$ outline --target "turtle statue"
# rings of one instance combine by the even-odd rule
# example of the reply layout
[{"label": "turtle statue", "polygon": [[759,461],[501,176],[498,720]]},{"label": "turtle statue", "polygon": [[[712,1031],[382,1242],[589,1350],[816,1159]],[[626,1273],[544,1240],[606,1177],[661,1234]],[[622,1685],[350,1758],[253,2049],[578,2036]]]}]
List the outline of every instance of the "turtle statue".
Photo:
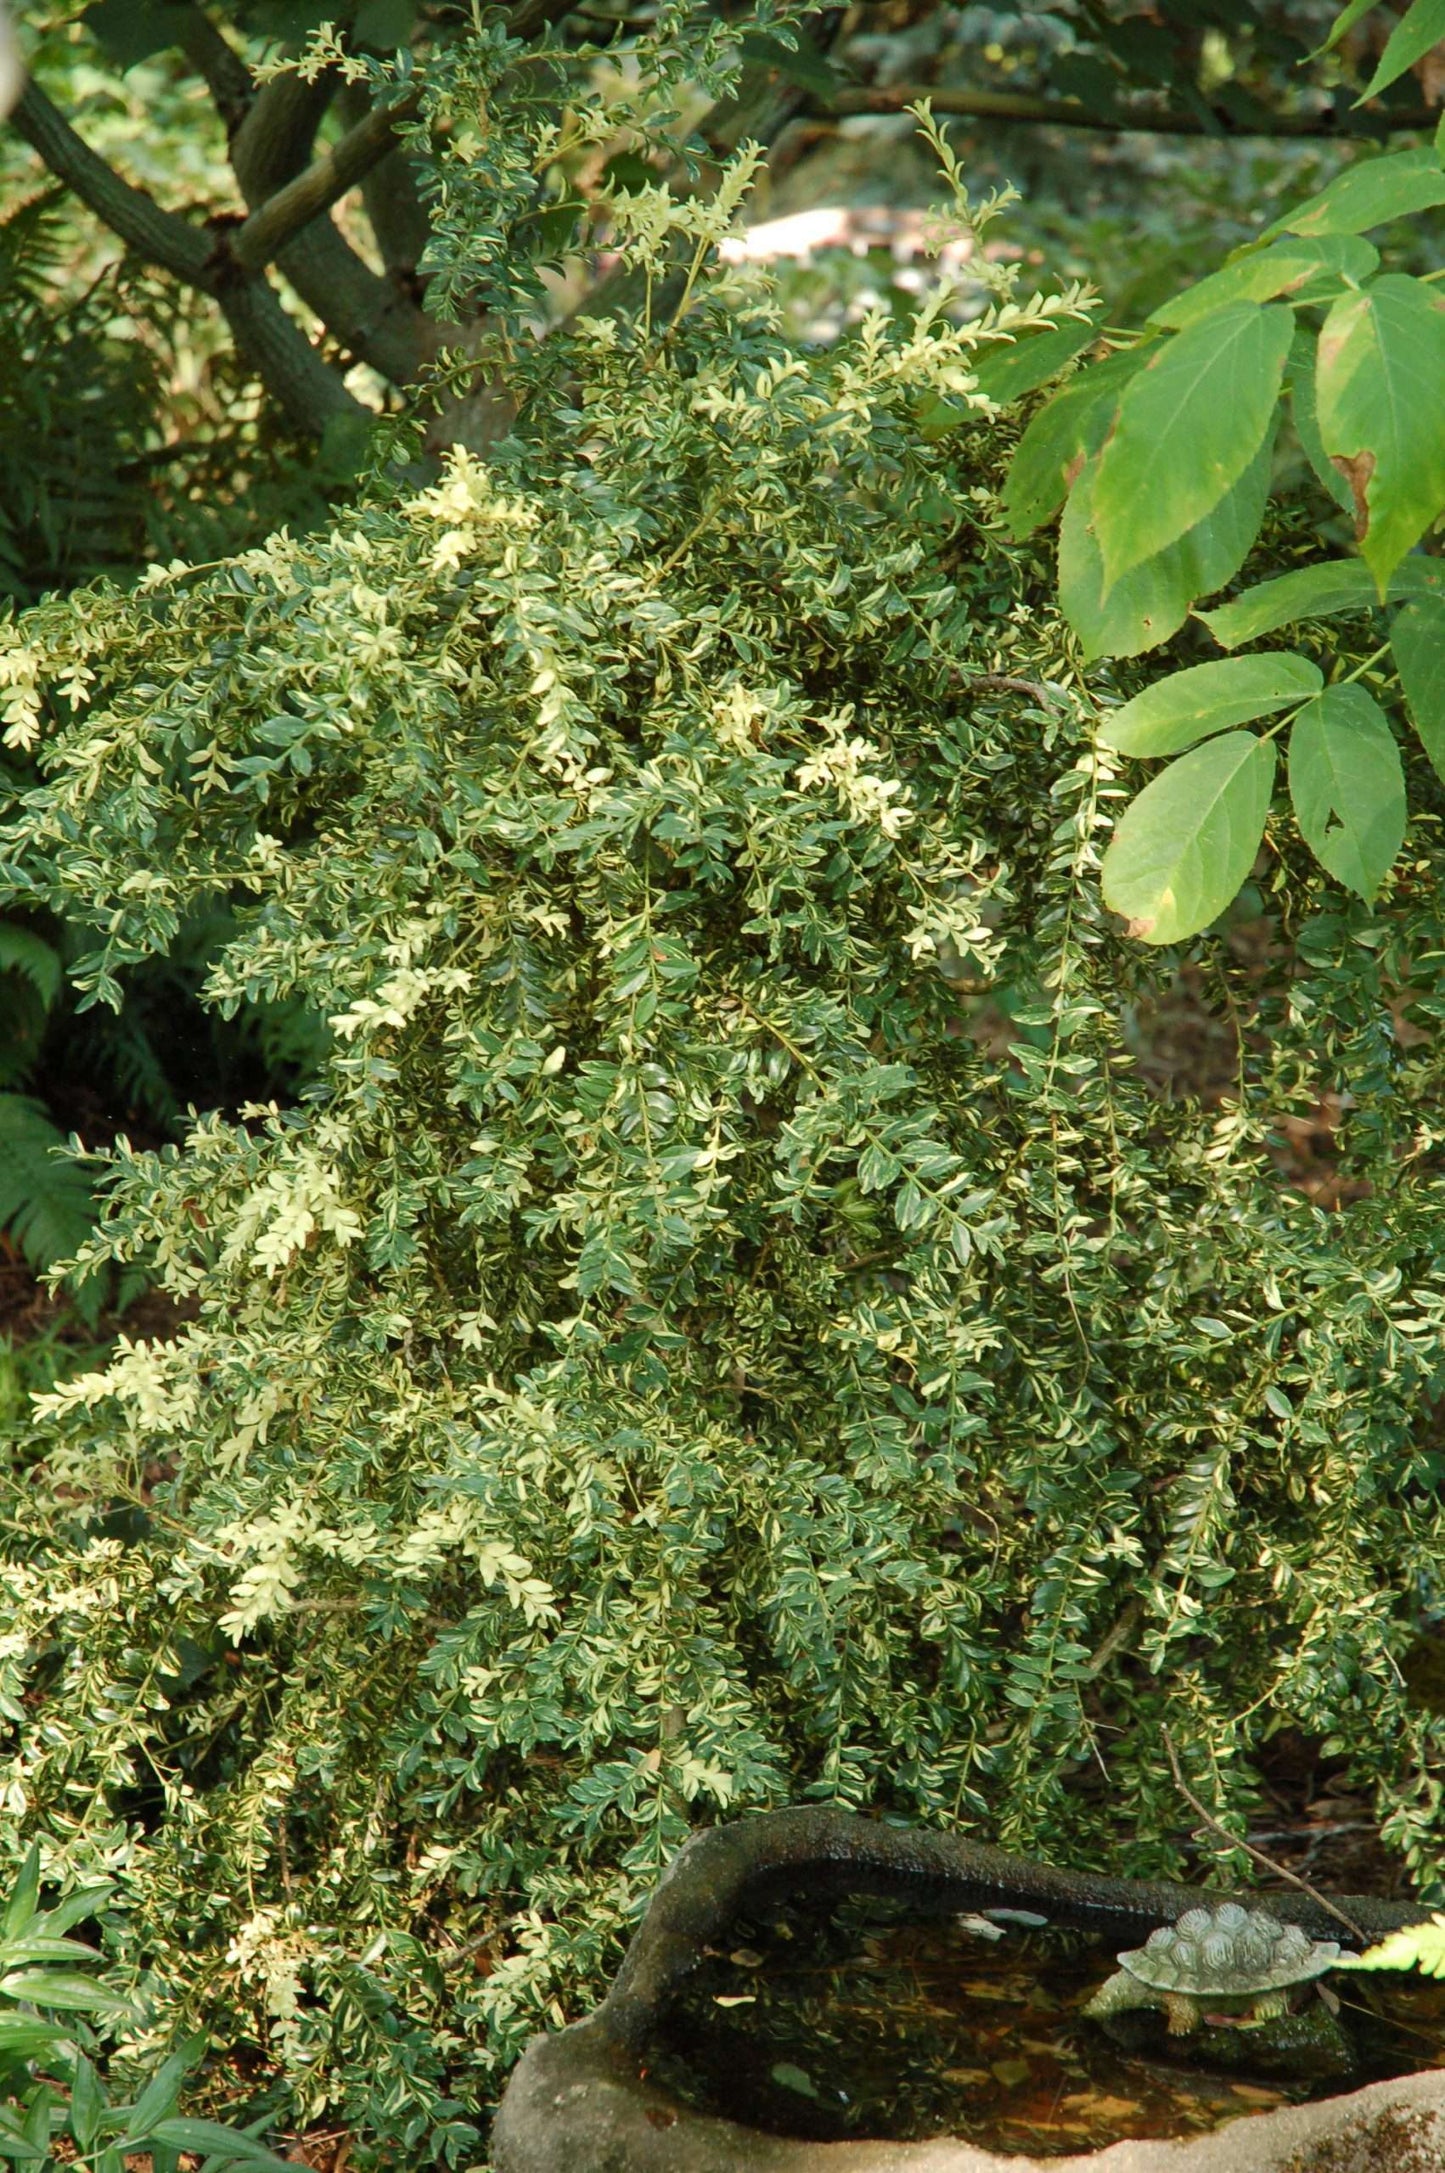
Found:
[{"label": "turtle statue", "polygon": [[1133,2008],[1156,2008],[1166,2013],[1170,2035],[1188,2035],[1208,2012],[1230,2015],[1247,2013],[1256,2023],[1287,2014],[1289,1989],[1318,1979],[1336,1963],[1341,1951],[1338,1941],[1314,1941],[1299,1926],[1283,1924],[1267,1913],[1226,1902],[1214,1909],[1194,1908],[1152,1933],[1142,1948],[1117,1955],[1120,1967],[1082,2010],[1099,2019]]}]

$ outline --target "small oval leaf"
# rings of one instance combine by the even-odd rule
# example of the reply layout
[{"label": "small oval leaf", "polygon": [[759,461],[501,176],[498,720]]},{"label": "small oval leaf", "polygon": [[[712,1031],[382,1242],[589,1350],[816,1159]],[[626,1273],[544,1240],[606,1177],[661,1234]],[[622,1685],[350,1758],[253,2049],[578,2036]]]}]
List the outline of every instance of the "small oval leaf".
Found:
[{"label": "small oval leaf", "polygon": [[1130,934],[1160,944],[1183,940],[1208,926],[1231,902],[1248,876],[1260,844],[1269,807],[1275,768],[1274,744],[1247,733],[1231,733],[1212,739],[1171,764],[1129,805],[1116,830],[1103,862],[1102,881],[1105,903],[1130,921]]},{"label": "small oval leaf", "polygon": [[1368,693],[1356,684],[1332,686],[1310,702],[1292,728],[1289,755],[1289,786],[1300,830],[1323,867],[1347,887],[1368,900],[1375,895],[1404,841],[1406,798],[1400,754],[1386,717]]},{"label": "small oval leaf", "polygon": [[1322,687],[1322,674],[1310,660],[1287,651],[1266,655],[1214,661],[1181,671],[1151,686],[1104,720],[1099,732],[1100,743],[1130,757],[1157,757],[1178,753],[1206,737],[1307,699]]},{"label": "small oval leaf", "polygon": [[1445,596],[1431,594],[1413,600],[1397,615],[1392,631],[1392,652],[1412,721],[1424,749],[1437,774],[1445,782]]}]

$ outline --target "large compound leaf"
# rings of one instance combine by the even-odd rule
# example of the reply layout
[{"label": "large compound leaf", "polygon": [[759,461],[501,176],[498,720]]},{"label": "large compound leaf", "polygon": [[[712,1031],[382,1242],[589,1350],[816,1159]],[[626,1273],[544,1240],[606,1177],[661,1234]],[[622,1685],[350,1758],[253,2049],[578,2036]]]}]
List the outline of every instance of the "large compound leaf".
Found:
[{"label": "large compound leaf", "polygon": [[1152,349],[1146,345],[1112,355],[1078,373],[1034,416],[1016,449],[1001,498],[1012,536],[1019,540],[1050,518],[1064,500],[1080,461],[1100,442],[1124,383],[1141,367]]},{"label": "large compound leaf", "polygon": [[1214,661],[1180,671],[1152,685],[1105,719],[1098,734],[1101,743],[1127,756],[1160,757],[1177,753],[1206,737],[1306,700],[1320,689],[1323,677],[1315,663],[1288,651],[1258,656]]},{"label": "large compound leaf", "polygon": [[1291,733],[1288,769],[1290,791],[1300,829],[1321,865],[1347,887],[1368,900],[1374,896],[1399,851],[1406,829],[1406,794],[1398,747],[1383,712],[1363,687],[1347,684],[1328,688],[1304,708]]},{"label": "large compound leaf", "polygon": [[1293,312],[1282,306],[1240,302],[1223,307],[1161,345],[1124,390],[1113,429],[1102,447],[1093,488],[1093,525],[1109,584],[1178,540],[1211,512],[1252,462],[1271,424],[1294,329]]},{"label": "large compound leaf", "polygon": [[1130,933],[1150,943],[1178,942],[1204,929],[1229,905],[1247,878],[1261,841],[1273,786],[1275,754],[1272,742],[1239,731],[1214,738],[1179,758],[1148,785],[1123,815],[1103,861],[1102,882],[1105,903],[1128,919]]},{"label": "large compound leaf", "polygon": [[1327,235],[1314,238],[1292,238],[1242,255],[1153,311],[1148,322],[1182,331],[1222,307],[1240,301],[1264,302],[1283,295],[1293,302],[1331,298],[1342,282],[1360,283],[1378,267],[1378,250],[1356,235]]},{"label": "large compound leaf", "polygon": [[1215,592],[1237,572],[1257,535],[1268,494],[1272,464],[1272,442],[1267,436],[1254,461],[1220,503],[1192,531],[1106,588],[1100,551],[1091,526],[1094,464],[1088,464],[1075,482],[1060,530],[1058,569],[1060,604],[1082,642],[1086,659],[1135,655],[1159,645],[1181,626],[1196,598]]},{"label": "large compound leaf", "polygon": [[[1223,648],[1235,648],[1298,621],[1376,608],[1380,602],[1376,585],[1362,560],[1342,559],[1313,565],[1253,586],[1233,601],[1199,615]],[[1445,588],[1445,567],[1428,558],[1408,558],[1396,568],[1389,582],[1389,595],[1396,599]]]},{"label": "large compound leaf", "polygon": [[1429,594],[1409,603],[1396,617],[1392,631],[1392,652],[1412,721],[1426,753],[1437,774],[1445,782],[1445,597]]},{"label": "large compound leaf", "polygon": [[1413,0],[1413,4],[1391,33],[1375,71],[1357,105],[1377,95],[1404,74],[1445,38],[1445,0]]},{"label": "large compound leaf", "polygon": [[1445,298],[1417,279],[1389,273],[1332,306],[1320,336],[1317,369],[1317,416],[1325,451],[1351,484],[1361,553],[1375,575],[1383,596],[1387,575],[1445,507]]},{"label": "large compound leaf", "polygon": [[1445,175],[1435,150],[1418,148],[1360,161],[1340,174],[1323,190],[1273,223],[1260,238],[1270,241],[1280,234],[1314,235],[1357,233],[1445,202]]}]

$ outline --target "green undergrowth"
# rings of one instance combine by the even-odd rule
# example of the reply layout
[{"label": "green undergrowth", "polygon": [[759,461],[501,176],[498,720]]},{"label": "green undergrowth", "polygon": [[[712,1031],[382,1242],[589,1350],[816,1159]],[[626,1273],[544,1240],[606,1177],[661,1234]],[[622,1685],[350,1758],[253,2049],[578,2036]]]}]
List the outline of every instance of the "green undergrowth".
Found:
[{"label": "green undergrowth", "polygon": [[[1011,428],[984,417],[929,445],[914,414],[960,389],[975,331],[874,319],[828,355],[790,352],[758,287],[720,283],[661,337],[584,321],[533,358],[519,433],[487,470],[458,453],[435,488],[375,492],[327,534],[252,550],[222,568],[49,602],[16,623],[0,660],[45,774],[5,847],[11,901],[89,922],[81,984],[103,995],[218,896],[237,916],[208,982],[214,1005],[300,1000],[332,1024],[321,1080],[297,1106],[197,1121],[182,1147],[110,1159],[96,1259],[145,1267],[199,1315],[168,1343],[137,1341],[45,1399],[4,1498],[0,1652],[6,1812],[78,1876],[113,1876],[129,1904],[121,1958],[165,2025],[196,2020],[245,2067],[285,2071],[295,2119],[345,2123],[389,2167],[476,2161],[481,2113],[528,2034],[588,2005],[657,1874],[694,1824],[802,1798],[960,1827],[1073,1864],[1177,1869],[1182,1815],[1160,1746],[1167,1725],[1195,1790],[1229,1822],[1256,1800],[1251,1754],[1283,1724],[1309,1731],[1375,1783],[1388,1836],[1427,1891],[1441,1892],[1440,1721],[1408,1703],[1394,1658],[1441,1603],[1440,1332],[1440,788],[1418,778],[1414,838],[1381,918],[1332,890],[1286,831],[1261,876],[1286,965],[1252,992],[1222,938],[1198,946],[1208,986],[1249,1009],[1239,1096],[1212,1112],[1151,1094],[1129,1058],[1127,1010],[1157,972],[1101,909],[1095,872],[1119,793],[1095,744],[1096,707],[1034,548],[1003,542],[995,502]],[[1330,1087],[1351,1096],[1340,1147],[1358,1198],[1329,1215],[1281,1183],[1266,1150],[1273,1126]]]}]

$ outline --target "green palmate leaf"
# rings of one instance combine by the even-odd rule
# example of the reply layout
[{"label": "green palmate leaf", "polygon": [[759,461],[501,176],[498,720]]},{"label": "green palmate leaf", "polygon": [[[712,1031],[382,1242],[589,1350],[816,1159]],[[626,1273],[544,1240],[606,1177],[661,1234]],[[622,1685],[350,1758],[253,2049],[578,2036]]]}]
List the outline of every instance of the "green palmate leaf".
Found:
[{"label": "green palmate leaf", "polygon": [[1068,324],[1020,338],[1014,345],[987,352],[974,366],[977,389],[1003,407],[1048,381],[1098,336],[1096,326],[1088,322]]},{"label": "green palmate leaf", "polygon": [[1124,384],[1140,369],[1152,349],[1146,345],[1113,354],[1076,375],[1033,417],[1015,452],[1003,493],[1003,506],[1011,534],[1020,539],[1049,519],[1063,502],[1082,456],[1098,444]]},{"label": "green palmate leaf", "polygon": [[1342,1956],[1337,1965],[1359,1971],[1396,1971],[1417,1970],[1425,1975],[1445,1979],[1445,1915],[1435,1914],[1426,1922],[1403,1927],[1358,1956]]},{"label": "green palmate leaf", "polygon": [[1218,660],[1184,670],[1152,685],[1105,719],[1099,733],[1101,743],[1131,757],[1159,757],[1179,753],[1203,738],[1305,700],[1319,689],[1323,681],[1318,666],[1302,656],[1284,652],[1254,657]]},{"label": "green palmate leaf", "polygon": [[1318,299],[1321,288],[1331,297],[1343,282],[1358,283],[1378,268],[1378,253],[1372,245],[1356,235],[1329,235],[1292,239],[1244,254],[1152,312],[1148,322],[1182,331],[1225,306],[1242,301],[1263,302],[1285,295],[1293,302]]},{"label": "green palmate leaf", "polygon": [[1267,437],[1250,466],[1223,499],[1194,529],[1108,587],[1092,523],[1093,461],[1080,474],[1071,493],[1060,532],[1058,570],[1061,606],[1082,642],[1086,658],[1136,655],[1160,644],[1183,623],[1195,599],[1219,589],[1239,569],[1258,532],[1268,494],[1273,446]]},{"label": "green palmate leaf", "polygon": [[1391,34],[1377,66],[1357,105],[1377,95],[1404,74],[1445,38],[1445,0],[1415,0]]},{"label": "green palmate leaf", "polygon": [[1404,842],[1406,797],[1398,749],[1385,716],[1364,688],[1349,684],[1330,687],[1310,702],[1298,718],[1291,733],[1288,770],[1290,791],[1302,835],[1326,870],[1367,900],[1374,896]]},{"label": "green palmate leaf", "polygon": [[1412,721],[1426,753],[1437,774],[1445,782],[1445,596],[1436,594],[1419,597],[1402,608],[1394,621],[1391,638],[1393,656]]},{"label": "green palmate leaf", "polygon": [[1260,238],[1268,241],[1280,234],[1316,235],[1357,233],[1445,202],[1445,175],[1435,151],[1418,148],[1363,160],[1342,173],[1321,192],[1276,221]]},{"label": "green palmate leaf", "polygon": [[1294,428],[1309,465],[1322,485],[1345,511],[1353,513],[1354,501],[1348,483],[1326,454],[1319,429],[1316,406],[1317,341],[1313,333],[1302,327],[1297,330],[1292,346],[1286,376]]},{"label": "green palmate leaf", "polygon": [[1246,880],[1261,841],[1273,786],[1275,755],[1272,743],[1238,731],[1213,739],[1183,755],[1152,781],[1125,811],[1103,861],[1102,885],[1105,902],[1128,920],[1130,933],[1153,944],[1183,940],[1208,926],[1228,905]]},{"label": "green palmate leaf", "polygon": [[[1376,585],[1363,561],[1344,558],[1307,567],[1256,585],[1230,603],[1198,614],[1222,647],[1234,648],[1298,621],[1376,608],[1380,602]],[[1396,598],[1445,589],[1445,568],[1430,559],[1414,558],[1401,562],[1389,580],[1389,594]]]},{"label": "green palmate leaf", "polygon": [[1224,307],[1163,344],[1124,390],[1112,432],[1103,444],[1093,488],[1093,524],[1109,584],[1185,535],[1213,509],[1254,460],[1271,424],[1294,327],[1290,309],[1242,301]]},{"label": "green palmate leaf", "polygon": [[1387,575],[1445,507],[1445,298],[1419,280],[1390,273],[1333,305],[1320,336],[1317,369],[1317,413],[1323,447],[1352,487],[1361,553],[1383,591]]}]

